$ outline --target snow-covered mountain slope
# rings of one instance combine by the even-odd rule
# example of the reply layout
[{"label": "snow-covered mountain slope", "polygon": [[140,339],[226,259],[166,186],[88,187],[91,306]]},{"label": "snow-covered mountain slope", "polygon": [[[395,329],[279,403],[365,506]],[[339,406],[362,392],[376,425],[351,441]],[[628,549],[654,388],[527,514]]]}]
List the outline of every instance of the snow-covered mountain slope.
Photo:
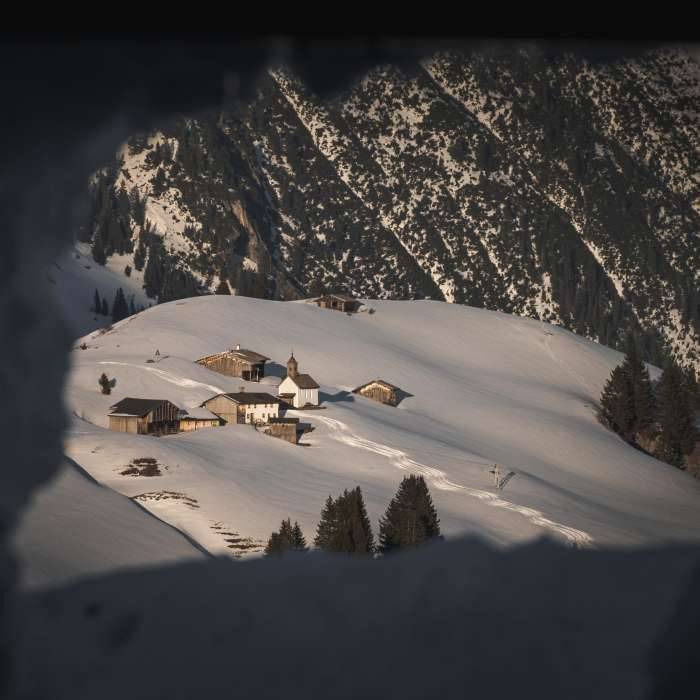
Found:
[{"label": "snow-covered mountain slope", "polygon": [[122,496],[94,482],[70,461],[66,461],[56,477],[35,495],[13,536],[13,546],[19,561],[21,586],[28,588],[55,586],[75,579],[125,568],[152,566],[188,559],[198,559],[204,556],[200,549],[172,527],[160,521]]},{"label": "snow-covered mountain slope", "polygon": [[[81,336],[99,327],[107,326],[111,321],[111,312],[114,299],[118,289],[122,288],[127,302],[137,308],[147,308],[154,300],[149,300],[143,289],[143,273],[133,270],[128,277],[123,273],[127,265],[133,265],[132,257],[115,254],[108,259],[105,265],[97,264],[91,254],[89,246],[84,243],[76,243],[74,247],[68,251],[46,272],[58,307],[63,314],[71,333],[75,336]],[[107,302],[109,312],[106,316],[95,312],[93,303],[95,291]]]},{"label": "snow-covered mountain slope", "polygon": [[[619,353],[540,321],[435,301],[366,301],[376,312],[349,316],[302,302],[278,302],[231,296],[206,296],[157,305],[118,324],[110,332],[86,336],[87,350],[75,349],[65,398],[74,418],[66,438],[66,452],[99,481],[134,499],[214,553],[245,554],[259,551],[263,541],[284,517],[298,520],[308,538],[312,538],[325,497],[360,484],[374,528],[405,472],[425,474],[448,537],[469,532],[503,545],[548,535],[577,546],[631,545],[700,539],[699,481],[632,448],[596,422],[594,405],[611,370],[622,359]],[[245,386],[249,391],[274,390],[292,348],[302,370],[318,380],[325,409],[295,413],[315,427],[299,447],[258,433],[252,426],[229,426],[158,438],[106,431],[108,407],[125,396],[167,398],[184,408],[194,407],[213,394]],[[192,361],[237,343],[273,358],[271,374],[258,385],[216,374]],[[378,376],[411,394],[395,409],[349,393],[353,388]],[[120,474],[134,458],[154,457],[162,467],[162,476],[137,477]],[[503,490],[494,490],[490,468],[498,462],[504,476],[513,472]],[[102,372],[117,380],[111,396],[101,395],[96,381]]]},{"label": "snow-covered mountain slope", "polygon": [[403,69],[380,65],[336,100],[320,100],[288,68],[270,67],[251,102],[235,111],[178,118],[149,135],[134,137],[93,181],[93,214],[80,235],[100,260],[115,255],[133,258],[133,268],[142,271],[148,295],[163,302],[215,288],[223,278],[240,295],[282,299],[310,296],[325,288],[344,288],[370,298],[434,298],[548,320],[615,348],[628,328],[643,336],[646,356],[656,363],[667,350],[686,363],[700,365],[700,244],[700,66],[681,49],[663,50],[609,63],[591,63],[580,55],[553,55],[529,45],[478,53],[442,53]]}]

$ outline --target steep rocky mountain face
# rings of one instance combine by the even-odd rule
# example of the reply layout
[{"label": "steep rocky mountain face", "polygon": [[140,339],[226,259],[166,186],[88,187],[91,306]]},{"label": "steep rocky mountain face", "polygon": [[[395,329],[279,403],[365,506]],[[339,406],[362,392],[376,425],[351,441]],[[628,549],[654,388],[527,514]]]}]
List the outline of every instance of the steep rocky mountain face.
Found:
[{"label": "steep rocky mountain face", "polygon": [[131,256],[149,296],[160,301],[213,291],[224,279],[237,294],[283,299],[298,298],[337,288],[372,298],[433,298],[549,320],[608,345],[618,346],[627,328],[641,335],[647,358],[657,363],[668,350],[687,363],[700,367],[700,66],[681,50],[665,50],[614,63],[594,64],[572,55],[551,57],[533,47],[491,54],[438,54],[407,69],[379,66],[346,94],[321,102],[288,69],[272,67],[261,79],[255,100],[233,111],[179,117],[152,134],[133,138],[91,184],[94,205],[90,220],[80,234],[99,264],[115,254]]}]

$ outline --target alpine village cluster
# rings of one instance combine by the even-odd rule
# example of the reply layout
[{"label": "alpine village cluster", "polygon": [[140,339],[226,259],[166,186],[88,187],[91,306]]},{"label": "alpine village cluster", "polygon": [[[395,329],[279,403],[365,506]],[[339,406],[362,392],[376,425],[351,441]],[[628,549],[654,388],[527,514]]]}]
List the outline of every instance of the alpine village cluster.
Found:
[{"label": "alpine village cluster", "polygon": [[[623,362],[613,370],[602,392],[598,409],[598,420],[631,445],[669,464],[700,477],[700,435],[696,416],[700,410],[700,387],[695,373],[669,360],[658,382],[653,383],[640,354],[637,339],[629,333]],[[217,394],[207,399],[196,408],[184,409],[167,400],[147,397],[125,397],[110,407],[109,429],[120,432],[157,436],[229,425],[248,425],[265,434],[298,445],[303,434],[313,430],[313,426],[286,412],[322,410],[318,384],[312,376],[299,371],[299,363],[292,352],[286,364],[286,374],[277,387],[277,393],[240,391]],[[314,545],[321,550],[364,554],[386,553],[395,549],[415,546],[432,539],[441,539],[439,519],[423,476],[410,475],[404,478],[380,522],[379,543],[375,543],[360,487],[345,492],[335,499],[329,496],[322,510]],[[252,382],[260,382],[265,376],[265,366],[270,358],[258,352],[237,346],[200,358],[196,363],[214,372]],[[265,550],[266,555],[308,551],[306,540],[298,524],[286,519],[270,537]],[[354,388],[354,393],[389,406],[396,406],[410,394],[379,377]],[[352,315],[361,309],[361,302],[349,294],[326,294],[311,300],[319,307]],[[103,394],[109,394],[117,381],[102,374],[98,382]]]},{"label": "alpine village cluster", "polygon": [[[292,352],[286,364],[286,375],[277,387],[277,396],[264,392],[239,391],[217,394],[207,399],[196,408],[184,409],[165,399],[145,397],[126,397],[111,406],[108,416],[110,430],[142,435],[160,436],[228,425],[248,425],[266,434],[297,445],[302,435],[313,430],[312,426],[286,414],[288,410],[311,410],[322,409],[319,393],[320,386],[311,375],[299,372],[299,363]],[[380,522],[379,541],[376,545],[360,486],[348,490],[334,499],[330,495],[323,508],[314,544],[320,550],[361,554],[385,553],[397,549],[416,546],[432,539],[441,540],[439,519],[423,476],[409,475],[404,478]],[[252,382],[260,382],[265,376],[265,365],[271,358],[254,351],[237,346],[199,359],[196,363],[214,372]],[[265,555],[308,551],[306,539],[297,523],[287,518],[270,537],[265,550]],[[378,377],[355,388],[354,393],[389,406],[397,406],[409,393]],[[360,302],[348,294],[327,294],[312,300],[320,307],[352,315],[360,309]],[[117,382],[103,373],[98,382],[103,394],[109,394]],[[156,349],[156,359],[150,358],[147,363],[162,358]]]}]

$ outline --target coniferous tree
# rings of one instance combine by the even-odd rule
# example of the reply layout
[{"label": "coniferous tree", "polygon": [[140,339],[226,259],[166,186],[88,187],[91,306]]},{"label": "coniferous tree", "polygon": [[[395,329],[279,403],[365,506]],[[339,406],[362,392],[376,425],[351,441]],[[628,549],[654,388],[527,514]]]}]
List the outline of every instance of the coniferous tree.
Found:
[{"label": "coniferous tree", "polygon": [[99,294],[96,288],[95,291],[92,310],[96,313],[101,314],[102,310],[101,302]]},{"label": "coniferous tree", "polygon": [[94,236],[91,252],[94,259],[97,264],[102,265],[106,265],[106,255],[104,241],[99,227]]},{"label": "coniferous tree", "polygon": [[609,427],[630,443],[634,443],[638,435],[649,429],[654,421],[654,397],[647,367],[641,359],[634,337],[630,334],[627,338],[627,351],[623,362],[613,370],[603,390],[600,401],[601,407],[601,415]]},{"label": "coniferous tree", "polygon": [[294,527],[291,523],[291,519],[282,520],[281,526],[278,531],[271,534],[264,552],[267,555],[281,554],[288,551],[305,552],[308,548],[299,524],[295,520]]},{"label": "coniferous tree", "polygon": [[329,496],[322,512],[314,544],[321,549],[332,552],[342,552],[358,554],[371,554],[374,550],[374,539],[360,487],[359,486],[350,491],[345,490],[343,494],[334,500]]},{"label": "coniferous tree", "polygon": [[129,315],[134,315],[137,313],[134,302],[134,298],[133,294],[130,298],[129,307]]},{"label": "coniferous tree", "polygon": [[215,294],[220,295],[232,295],[228,284],[226,280],[222,278],[220,282],[215,291]]},{"label": "coniferous tree", "polygon": [[380,521],[379,550],[384,553],[403,548],[414,547],[434,538],[440,537],[440,522],[426,483],[422,476],[409,475],[404,477],[395,496],[390,503],[384,517]]},{"label": "coniferous tree", "polygon": [[109,314],[109,310],[107,301],[104,297],[102,300],[102,305],[101,312],[103,316],[108,316]]},{"label": "coniferous tree", "polygon": [[691,388],[683,372],[676,363],[669,361],[666,366],[656,388],[658,412],[658,420],[660,433],[654,456],[677,467],[683,467],[686,458],[693,450],[698,439],[698,432],[695,426],[695,412],[692,405]]},{"label": "coniferous tree", "polygon": [[314,541],[316,547],[324,550],[331,551],[335,538],[335,533],[337,529],[336,504],[333,498],[329,495],[323,508]]},{"label": "coniferous tree", "polygon": [[634,418],[634,398],[628,375],[625,372],[621,364],[613,369],[609,378],[605,385],[600,399],[601,409],[601,414],[607,426],[626,440],[633,434]]},{"label": "coniferous tree", "polygon": [[307,551],[308,547],[306,541],[306,539],[297,521],[292,528],[292,539],[293,549],[296,551]]},{"label": "coniferous tree", "polygon": [[107,395],[111,394],[112,381],[109,379],[105,373],[102,373],[98,381],[98,383],[101,388],[101,393]]},{"label": "coniferous tree", "polygon": [[634,417],[633,429],[635,434],[639,434],[649,428],[654,420],[654,397],[648,370],[639,353],[636,339],[630,333],[627,337],[627,353],[622,368],[628,373],[633,395]]},{"label": "coniferous tree", "polygon": [[125,318],[129,315],[129,309],[122,289],[120,286],[116,291],[112,309],[112,319],[115,323]]}]

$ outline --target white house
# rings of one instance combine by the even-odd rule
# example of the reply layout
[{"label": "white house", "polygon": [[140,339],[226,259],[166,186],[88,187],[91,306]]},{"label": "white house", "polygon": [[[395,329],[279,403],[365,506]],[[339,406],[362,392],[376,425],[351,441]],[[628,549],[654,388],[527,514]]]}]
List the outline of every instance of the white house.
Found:
[{"label": "white house", "polygon": [[279,419],[279,410],[280,400],[268,393],[252,392],[242,392],[221,394],[210,398],[201,405],[229,424],[265,424],[271,419]]},{"label": "white house", "polygon": [[281,399],[290,404],[295,408],[302,408],[309,405],[314,406],[319,406],[319,385],[309,374],[300,374],[298,371],[298,364],[292,353],[287,363],[287,375],[280,384],[278,388],[278,393]]}]

